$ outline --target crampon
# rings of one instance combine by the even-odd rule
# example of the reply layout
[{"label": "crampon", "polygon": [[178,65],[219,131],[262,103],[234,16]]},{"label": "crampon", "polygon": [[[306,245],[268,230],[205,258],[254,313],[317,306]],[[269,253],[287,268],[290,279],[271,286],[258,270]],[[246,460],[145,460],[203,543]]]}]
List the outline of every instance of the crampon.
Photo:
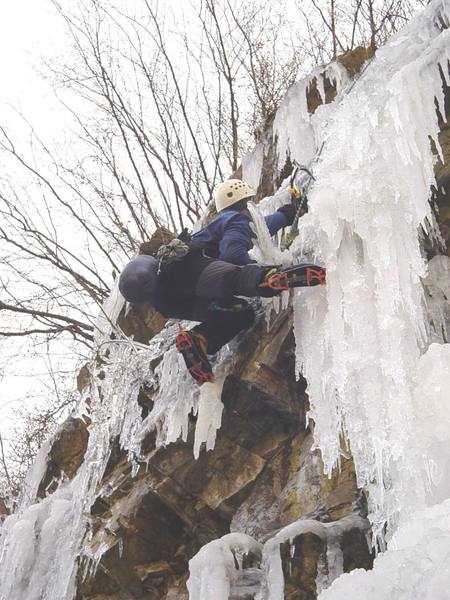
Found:
[{"label": "crampon", "polygon": [[182,354],[187,368],[190,374],[199,386],[204,383],[210,382],[214,379],[211,365],[207,357],[195,332],[186,331],[180,327],[176,340],[176,346],[178,351]]},{"label": "crampon", "polygon": [[326,282],[326,269],[317,265],[311,264],[303,264],[277,270],[273,274],[269,273],[265,280],[259,286],[263,288],[269,288],[276,291],[282,291],[297,287],[307,287],[319,285],[324,285]]}]

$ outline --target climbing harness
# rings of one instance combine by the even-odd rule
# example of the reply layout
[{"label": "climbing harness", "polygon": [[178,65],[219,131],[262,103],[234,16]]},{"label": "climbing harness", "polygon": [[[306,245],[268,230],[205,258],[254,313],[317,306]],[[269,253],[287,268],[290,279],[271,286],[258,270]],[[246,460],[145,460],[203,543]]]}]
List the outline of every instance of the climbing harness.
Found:
[{"label": "climbing harness", "polygon": [[186,243],[178,238],[176,238],[167,244],[161,245],[156,253],[156,257],[158,261],[158,275],[163,268],[181,260],[189,253],[190,249]]}]

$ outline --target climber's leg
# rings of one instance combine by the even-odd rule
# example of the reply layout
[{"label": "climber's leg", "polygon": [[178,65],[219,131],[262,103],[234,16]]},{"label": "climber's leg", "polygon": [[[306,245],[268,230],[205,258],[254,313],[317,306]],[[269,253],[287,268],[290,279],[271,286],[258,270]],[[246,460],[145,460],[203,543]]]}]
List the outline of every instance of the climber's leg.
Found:
[{"label": "climber's leg", "polygon": [[199,300],[191,319],[203,321],[188,331],[181,330],[177,338],[177,348],[182,354],[189,372],[199,385],[212,380],[212,369],[206,354],[214,354],[240,332],[250,327],[254,321],[254,313],[252,308],[244,299],[233,298],[218,302]]},{"label": "climber's leg", "polygon": [[252,264],[239,267],[219,260],[215,260],[206,265],[199,275],[195,291],[196,296],[204,298],[225,298],[231,295],[252,297],[257,296],[270,297],[278,295],[281,291],[296,287],[307,287],[326,284],[326,269],[317,265],[308,263],[285,268],[270,266],[261,266]]},{"label": "climber's leg", "polygon": [[253,310],[247,302],[235,296],[261,296],[270,297],[278,295],[285,289],[299,285],[315,285],[325,282],[325,271],[314,265],[304,265],[283,269],[276,267],[253,265],[238,266],[194,253],[163,271],[153,303],[163,315],[173,318],[201,321],[201,323],[188,332],[182,330],[177,339],[177,348],[182,354],[190,373],[199,384],[212,380],[212,370],[206,355],[216,352],[239,332],[250,327],[254,319]]},{"label": "climber's leg", "polygon": [[185,362],[187,369],[198,385],[212,381],[213,379],[212,367],[207,357],[207,340],[202,334],[193,330],[187,331],[180,327],[180,331],[176,339],[177,350],[181,353]]},{"label": "climber's leg", "polygon": [[274,267],[262,266],[254,264],[242,266],[238,266],[219,260],[211,260],[204,267],[198,278],[195,290],[195,295],[200,298],[223,299],[230,299],[236,296],[256,297],[261,296],[274,296],[279,294],[280,290],[262,289],[260,286],[267,274]]},{"label": "climber's leg", "polygon": [[226,300],[216,301],[211,302],[207,309],[207,314],[200,324],[195,326],[192,330],[195,333],[201,335],[205,338],[207,345],[206,350],[207,354],[214,354],[232,339],[240,332],[249,328],[253,325],[255,316],[253,309],[248,302],[241,298],[231,298]]},{"label": "climber's leg", "polygon": [[158,284],[160,296],[180,298],[185,297],[194,297],[214,300],[233,297],[237,295],[250,296],[258,296],[258,285],[263,279],[269,268],[256,265],[238,266],[222,261],[204,256],[198,253],[193,253],[188,255],[182,260],[172,265],[161,273]]}]

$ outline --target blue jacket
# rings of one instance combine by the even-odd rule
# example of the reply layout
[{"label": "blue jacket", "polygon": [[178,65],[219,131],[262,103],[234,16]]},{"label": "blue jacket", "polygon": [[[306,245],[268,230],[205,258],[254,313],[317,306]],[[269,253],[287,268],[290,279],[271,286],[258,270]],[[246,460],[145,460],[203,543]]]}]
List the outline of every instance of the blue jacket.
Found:
[{"label": "blue jacket", "polygon": [[[210,224],[192,236],[192,241],[202,246],[208,256],[215,258],[237,265],[244,265],[256,262],[247,254],[253,245],[254,234],[250,226],[251,218],[248,211],[237,211],[230,209],[224,209]],[[265,217],[265,220],[271,235],[288,225],[288,219],[283,213],[278,211]]]}]

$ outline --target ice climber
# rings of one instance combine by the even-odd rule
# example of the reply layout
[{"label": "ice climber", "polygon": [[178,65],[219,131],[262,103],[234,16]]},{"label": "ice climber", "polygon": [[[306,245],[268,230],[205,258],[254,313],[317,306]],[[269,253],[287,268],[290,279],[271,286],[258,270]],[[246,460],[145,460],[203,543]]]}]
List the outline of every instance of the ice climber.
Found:
[{"label": "ice climber", "polygon": [[[255,191],[239,179],[231,179],[220,184],[216,192],[215,201],[218,216],[203,229],[183,241],[178,238],[159,248],[156,257],[143,254],[132,259],[124,268],[119,278],[119,289],[129,303],[150,302],[164,317],[201,322],[188,331],[181,329],[176,340],[177,349],[182,355],[191,375],[199,385],[213,379],[212,368],[207,356],[214,354],[240,332],[249,328],[254,322],[254,310],[243,297],[272,297],[291,287],[316,285],[325,283],[325,269],[312,264],[304,264],[286,269],[272,266],[260,266],[251,259],[248,253],[253,244],[254,234],[250,226],[251,218],[246,203],[255,196]],[[292,203],[281,207],[275,213],[264,217],[271,235],[293,223],[298,208]]]}]

